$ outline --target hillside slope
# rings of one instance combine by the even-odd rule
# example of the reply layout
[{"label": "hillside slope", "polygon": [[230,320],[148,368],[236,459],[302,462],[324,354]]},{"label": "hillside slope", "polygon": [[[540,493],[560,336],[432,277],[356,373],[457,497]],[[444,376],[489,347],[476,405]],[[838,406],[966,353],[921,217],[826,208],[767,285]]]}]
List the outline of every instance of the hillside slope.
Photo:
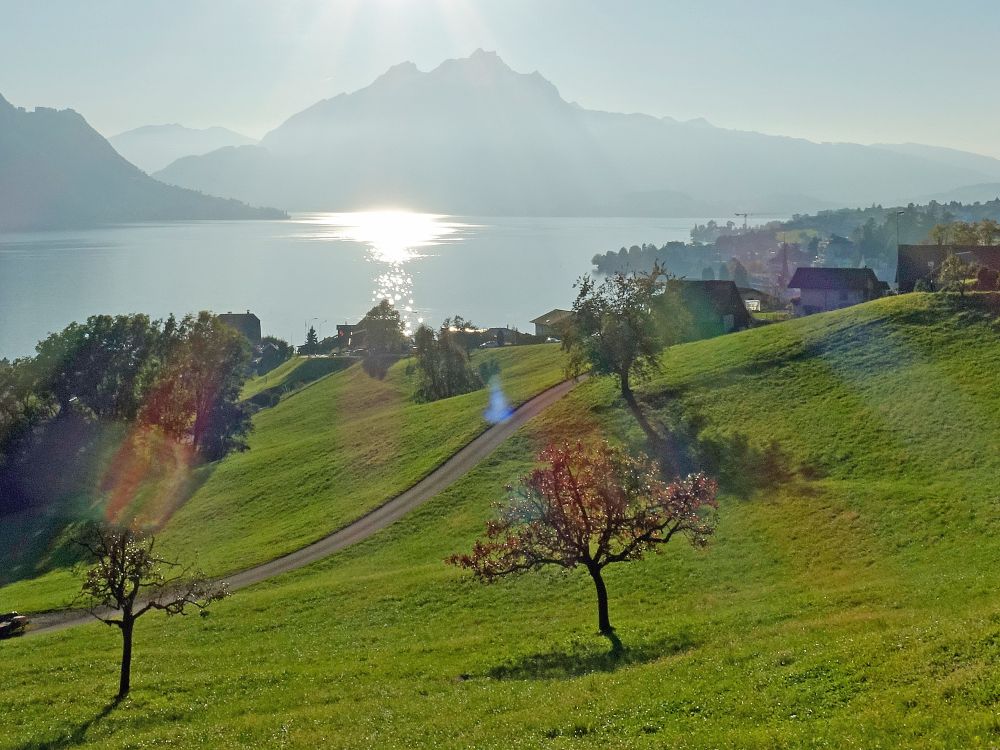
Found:
[{"label": "hillside slope", "polygon": [[1000,664],[1000,611],[994,563],[1000,553],[996,482],[1000,456],[1000,325],[973,300],[961,308],[929,295],[910,295],[671,349],[661,375],[642,386],[642,401],[664,421],[688,432],[703,457],[715,455],[725,488],[717,536],[705,552],[674,544],[661,555],[607,573],[613,618],[626,650],[617,659],[593,632],[593,593],[584,573],[535,575],[485,588],[442,564],[446,554],[468,548],[505,484],[531,467],[533,451],[548,437],[603,433],[620,440],[638,440],[638,432],[608,380],[583,385],[462,483],[367,543],[222,603],[208,620],[142,622],[132,699],[111,711],[102,710],[116,683],[116,635],[97,625],[68,633],[9,643],[0,651],[0,703],[8,707],[0,747],[53,744],[122,747],[169,741],[191,747],[279,744],[289,747],[800,747],[986,747],[996,744]]}]

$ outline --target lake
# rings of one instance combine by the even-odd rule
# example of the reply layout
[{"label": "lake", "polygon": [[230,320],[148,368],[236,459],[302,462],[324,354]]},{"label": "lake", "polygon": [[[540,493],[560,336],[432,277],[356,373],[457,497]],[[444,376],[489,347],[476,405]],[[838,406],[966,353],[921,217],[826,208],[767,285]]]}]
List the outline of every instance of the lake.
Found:
[{"label": "lake", "polygon": [[298,215],[286,221],[177,223],[128,225],[85,230],[0,234],[0,358],[31,354],[38,339],[92,314],[143,312],[155,318],[207,309],[219,312],[252,310],[261,319],[263,332],[300,344],[310,324],[323,336],[334,334],[336,323],[356,323],[382,296],[393,300],[411,328],[423,321],[436,326],[446,317],[458,314],[482,326],[509,326],[533,332],[529,321],[553,308],[570,306],[574,298],[573,281],[590,270],[593,254],[636,244],[688,240],[690,227],[707,219],[603,218],[498,218],[454,217],[391,211]]}]

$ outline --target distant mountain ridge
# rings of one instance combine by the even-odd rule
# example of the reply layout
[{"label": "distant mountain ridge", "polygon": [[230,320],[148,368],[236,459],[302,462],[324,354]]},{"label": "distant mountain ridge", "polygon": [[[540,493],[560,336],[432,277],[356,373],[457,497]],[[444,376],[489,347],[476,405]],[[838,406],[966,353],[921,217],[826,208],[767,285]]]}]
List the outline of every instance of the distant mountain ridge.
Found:
[{"label": "distant mountain ridge", "polygon": [[495,53],[478,50],[467,58],[446,61],[430,72],[422,72],[412,63],[397,64],[365,88],[326,99],[294,115],[255,145],[224,149],[201,156],[182,158],[154,175],[165,182],[292,210],[346,210],[392,205],[445,213],[481,215],[643,215],[688,216],[703,210],[708,216],[742,210],[779,213],[872,203],[907,202],[911,197],[993,180],[976,162],[960,163],[932,154],[904,153],[898,149],[838,143],[815,143],[800,139],[721,129],[701,119],[685,122],[639,114],[619,114],[589,110],[563,99],[554,85],[537,73],[515,73]]},{"label": "distant mountain ridge", "polygon": [[78,227],[110,223],[175,220],[283,218],[285,213],[276,209],[254,208],[236,200],[217,198],[187,189],[164,184],[148,176],[126,160],[75,111],[39,107],[32,111],[15,107],[0,95],[0,230],[9,231]]},{"label": "distant mountain ridge", "polygon": [[900,153],[915,156],[936,162],[974,170],[992,182],[1000,182],[1000,159],[965,151],[942,147],[911,143],[901,144],[874,144],[875,147],[891,150]]},{"label": "distant mountain ridge", "polygon": [[148,173],[162,169],[178,159],[187,156],[205,154],[220,148],[256,144],[254,139],[223,127],[216,126],[203,129],[188,128],[178,124],[146,125],[107,138],[112,146],[127,160]]}]

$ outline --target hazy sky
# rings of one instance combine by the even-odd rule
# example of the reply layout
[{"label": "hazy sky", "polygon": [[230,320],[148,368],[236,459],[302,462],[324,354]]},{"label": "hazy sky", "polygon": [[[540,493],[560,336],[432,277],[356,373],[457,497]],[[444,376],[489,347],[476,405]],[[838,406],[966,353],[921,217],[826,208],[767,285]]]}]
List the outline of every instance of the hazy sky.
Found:
[{"label": "hazy sky", "polygon": [[0,93],[17,105],[73,107],[107,136],[139,125],[176,122],[195,127],[223,125],[257,137],[317,100],[362,87],[391,65],[409,59],[426,71],[447,58],[465,56],[478,47],[496,50],[516,71],[540,70],[566,97],[590,108],[708,119],[716,125],[825,140],[922,142],[974,150],[1000,157],[1000,105],[996,77],[1000,67],[1000,3],[995,0],[826,0],[717,0],[271,0],[0,0]]}]

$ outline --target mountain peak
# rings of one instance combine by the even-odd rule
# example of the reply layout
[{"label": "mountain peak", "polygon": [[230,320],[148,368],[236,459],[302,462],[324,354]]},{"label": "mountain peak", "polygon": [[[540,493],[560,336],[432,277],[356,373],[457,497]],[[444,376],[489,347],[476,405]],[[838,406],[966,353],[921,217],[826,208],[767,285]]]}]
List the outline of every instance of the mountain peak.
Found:
[{"label": "mountain peak", "polygon": [[482,48],[478,48],[469,56],[469,60],[492,64],[500,64],[507,67],[496,51],[489,50],[489,51]]},{"label": "mountain peak", "polygon": [[458,58],[446,60],[434,72],[461,71],[467,75],[470,73],[477,76],[490,75],[500,75],[513,74],[514,72],[495,51],[489,51],[479,48],[466,58]]},{"label": "mountain peak", "polygon": [[691,126],[697,127],[708,128],[715,128],[710,121],[703,117],[698,117],[685,121],[684,125],[685,124]]},{"label": "mountain peak", "polygon": [[376,82],[396,81],[409,79],[421,73],[413,61],[405,61],[392,66],[384,73],[376,79]]}]

